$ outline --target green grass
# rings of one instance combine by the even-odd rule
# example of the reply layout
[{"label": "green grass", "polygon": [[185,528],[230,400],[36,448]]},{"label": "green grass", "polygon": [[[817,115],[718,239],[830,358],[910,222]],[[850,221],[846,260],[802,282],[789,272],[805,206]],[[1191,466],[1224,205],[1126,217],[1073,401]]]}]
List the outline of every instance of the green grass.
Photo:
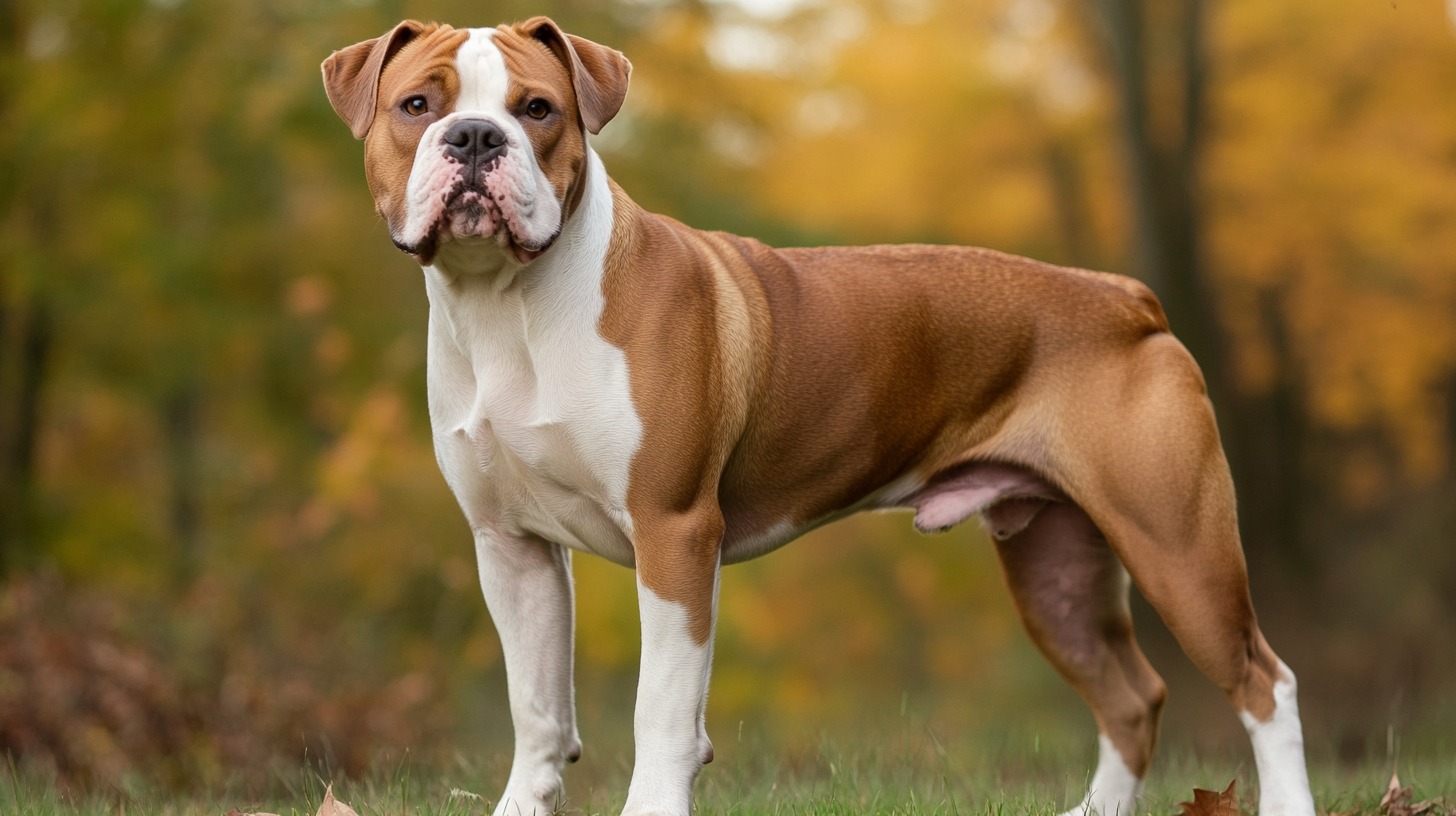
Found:
[{"label": "green grass", "polygon": [[[1080,799],[1089,767],[1087,756],[1065,756],[1026,747],[946,751],[931,737],[915,743],[901,739],[851,750],[829,745],[799,752],[738,749],[705,770],[697,786],[697,812],[727,816],[857,816],[872,814],[925,814],[929,816],[1051,816]],[[134,814],[223,816],[233,810],[274,812],[284,816],[313,816],[323,796],[326,781],[319,772],[301,767],[242,775],[208,793],[182,795],[163,792],[138,779],[80,793],[56,786],[44,774],[19,770],[12,764],[0,782],[0,814],[7,816],[119,816]],[[334,795],[364,816],[478,816],[490,813],[490,800],[505,777],[504,759],[481,763],[458,759],[428,763],[405,761],[387,765],[362,779],[334,779]],[[1236,760],[1196,758],[1190,751],[1161,751],[1143,802],[1142,812],[1173,816],[1195,787],[1223,789],[1235,777],[1246,812],[1252,810],[1253,771]],[[1317,763],[1312,769],[1317,804],[1322,813],[1375,814],[1392,769],[1385,762],[1349,767]],[[620,811],[629,773],[626,755],[612,755],[567,771],[571,814],[614,814]],[[1447,804],[1429,816],[1456,814],[1456,757],[1440,756],[1401,762],[1401,781],[1414,787],[1417,801],[1444,796]]]}]

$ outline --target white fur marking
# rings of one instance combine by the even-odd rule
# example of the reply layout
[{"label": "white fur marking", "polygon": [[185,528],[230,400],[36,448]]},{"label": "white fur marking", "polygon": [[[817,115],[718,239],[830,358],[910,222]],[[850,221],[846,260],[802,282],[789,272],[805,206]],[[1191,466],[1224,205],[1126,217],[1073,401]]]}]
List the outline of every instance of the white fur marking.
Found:
[{"label": "white fur marking", "polygon": [[1313,816],[1315,811],[1308,781],[1294,675],[1281,661],[1279,668],[1285,679],[1277,680],[1273,688],[1275,707],[1273,714],[1267,722],[1261,722],[1248,712],[1241,712],[1240,717],[1249,734],[1254,752],[1260,788],[1259,816]]},{"label": "white fur marking", "polygon": [[630,464],[643,432],[632,401],[625,353],[596,333],[605,302],[601,282],[612,223],[612,203],[605,172],[594,153],[587,154],[588,178],[583,202],[554,247],[503,287],[486,275],[459,273],[443,265],[425,268],[431,310],[427,370],[431,420],[439,465],[473,529],[494,527],[512,535],[531,535],[603,556],[625,566],[634,563],[626,501]]},{"label": "white fur marking", "polygon": [[454,111],[478,113],[496,120],[511,119],[504,106],[509,82],[503,56],[493,41],[495,29],[470,29],[467,39],[458,49],[456,60],[461,86]]},{"label": "white fur marking", "polygon": [[703,720],[712,656],[711,640],[699,645],[692,636],[687,613],[682,605],[661,599],[638,579],[638,591],[642,629],[642,657],[635,713],[636,758],[623,815],[670,814],[686,816],[691,812],[693,783],[703,763],[708,743]]},{"label": "white fur marking", "polygon": [[569,757],[581,750],[576,728],[572,680],[574,608],[569,552],[557,545],[515,538],[490,530],[478,530],[475,537],[481,587],[501,641],[507,671],[510,707],[515,736],[515,751],[509,779],[495,810],[495,816],[546,816],[553,812],[562,790],[562,770]]},{"label": "white fur marking", "polygon": [[1099,747],[1098,762],[1086,795],[1080,804],[1060,816],[1132,816],[1135,812],[1137,797],[1142,793],[1143,781],[1128,768],[1120,752],[1107,736],[1099,733]]}]

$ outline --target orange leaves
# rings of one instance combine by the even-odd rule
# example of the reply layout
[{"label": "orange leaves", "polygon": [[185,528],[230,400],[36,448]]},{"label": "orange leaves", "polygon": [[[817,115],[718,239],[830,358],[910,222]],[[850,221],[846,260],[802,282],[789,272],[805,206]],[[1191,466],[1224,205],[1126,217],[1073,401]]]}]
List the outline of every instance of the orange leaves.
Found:
[{"label": "orange leaves", "polygon": [[1203,789],[1195,788],[1193,802],[1179,802],[1180,816],[1239,816],[1240,812],[1236,794],[1236,780],[1232,780],[1222,793]]},{"label": "orange leaves", "polygon": [[[1416,802],[1413,787],[1402,785],[1397,772],[1393,774],[1374,811],[1374,816],[1456,816],[1456,806],[1441,798]],[[1236,793],[1236,779],[1222,793],[1195,788],[1193,802],[1180,802],[1178,816],[1242,816]],[[1368,807],[1357,807],[1330,814],[1330,816],[1363,816],[1372,812]]]}]

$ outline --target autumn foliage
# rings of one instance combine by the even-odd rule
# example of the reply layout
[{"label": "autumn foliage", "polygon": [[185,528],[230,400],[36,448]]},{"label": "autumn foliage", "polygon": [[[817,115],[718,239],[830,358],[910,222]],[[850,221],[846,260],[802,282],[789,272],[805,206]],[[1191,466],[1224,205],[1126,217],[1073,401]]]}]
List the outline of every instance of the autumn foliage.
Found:
[{"label": "autumn foliage", "polygon": [[358,775],[369,769],[386,747],[417,745],[447,733],[432,681],[421,673],[392,679],[358,669],[347,656],[297,652],[213,629],[193,643],[165,642],[179,634],[172,630],[159,639],[141,638],[123,605],[85,592],[68,593],[63,603],[53,581],[11,582],[0,604],[0,753],[16,757],[66,783],[87,786],[114,784],[142,772],[169,786],[188,787],[233,775],[238,768],[264,768],[278,756],[305,759],[327,774]]},{"label": "autumn foliage", "polygon": [[[499,650],[478,594],[469,534],[433,462],[423,389],[426,307],[417,269],[393,248],[371,209],[355,144],[324,98],[317,65],[331,50],[383,32],[404,12],[471,26],[552,13],[566,29],[622,48],[636,66],[626,108],[595,142],[611,174],[642,204],[700,227],[727,229],[778,243],[960,242],[1147,277],[1200,346],[1238,484],[1256,606],[1274,647],[1298,670],[1311,754],[1356,759],[1382,747],[1387,729],[1449,749],[1456,645],[1456,33],[1447,4],[1420,2],[1037,0],[797,0],[793,2],[471,3],[0,2],[0,637],[0,750],[80,780],[105,781],[139,767],[172,778],[300,755],[350,770],[404,746],[489,743],[504,715]],[[987,543],[973,525],[939,537],[915,536],[904,519],[871,516],[835,525],[725,577],[709,728],[758,717],[786,734],[849,723],[913,697],[957,734],[996,728],[1091,735],[1079,706],[1021,636]],[[637,656],[635,591],[628,573],[579,556],[579,669],[584,716],[609,714],[629,701]],[[1180,708],[1180,700],[1208,690],[1144,614],[1153,660],[1172,680],[1171,736],[1240,736],[1221,702]],[[1127,10],[1136,30],[1110,28],[1113,9]]]}]

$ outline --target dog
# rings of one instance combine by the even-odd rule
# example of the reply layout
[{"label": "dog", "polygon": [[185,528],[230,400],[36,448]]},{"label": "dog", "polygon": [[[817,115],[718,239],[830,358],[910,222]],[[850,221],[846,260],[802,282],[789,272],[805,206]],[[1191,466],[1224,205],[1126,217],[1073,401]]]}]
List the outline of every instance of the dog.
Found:
[{"label": "dog", "polygon": [[1313,816],[1293,673],[1268,646],[1256,623],[1236,521],[1234,490],[1201,374],[1146,286],[1121,276],[1064,268],[982,249],[938,245],[776,249],[749,238],[696,230],[638,207],[609,177],[589,142],[624,105],[631,65],[624,55],[537,17],[518,24],[465,29],[413,21],[334,53],[321,65],[329,101],[364,147],[366,182],[395,245],[422,265],[428,300],[428,404],[438,462],[472,529],[483,593],[503,646],[515,740],[514,761],[495,816],[547,815],[562,801],[562,767],[580,756],[573,687],[573,549],[636,569],[643,648],[634,723],[636,757],[623,813],[689,815],[695,778],[713,755],[704,720],[720,567],[767,553],[815,527],[862,509],[910,508],[920,530],[943,530],[979,514],[994,540],[1012,596],[1032,640],[1091,707],[1099,728],[1099,755],[1086,797],[1068,813],[1119,816],[1136,810],[1167,690],[1135,643],[1127,601],[1130,580],[1139,587],[1198,667],[1221,688],[1249,731],[1261,787],[1259,816]]}]

